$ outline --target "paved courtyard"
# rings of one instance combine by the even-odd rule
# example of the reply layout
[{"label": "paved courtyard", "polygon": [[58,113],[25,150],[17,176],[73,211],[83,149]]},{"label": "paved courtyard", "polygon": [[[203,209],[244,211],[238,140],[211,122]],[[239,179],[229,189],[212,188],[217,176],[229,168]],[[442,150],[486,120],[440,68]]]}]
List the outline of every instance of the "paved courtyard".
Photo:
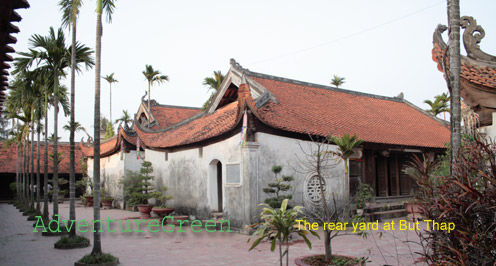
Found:
[{"label": "paved courtyard", "polygon": [[[217,232],[209,233],[204,231],[197,233],[193,232],[188,227],[185,232],[162,232],[152,233],[145,229],[143,233],[104,232],[102,236],[102,247],[104,252],[110,253],[118,257],[122,265],[278,265],[278,253],[269,251],[270,243],[262,243],[255,250],[248,252],[251,243],[247,243],[249,236],[236,233]],[[42,236],[40,232],[33,232],[33,222],[27,220],[12,204],[0,204],[0,265],[10,265],[14,266],[29,265],[73,265],[76,260],[91,252],[91,246],[83,249],[61,250],[54,249],[53,245],[60,238]],[[409,265],[413,264],[412,255],[421,248],[415,242],[405,246],[401,241],[409,241],[418,242],[418,238],[414,231],[395,231],[385,232],[381,239],[376,231],[374,236],[369,235],[368,239],[362,239],[353,235],[342,236],[333,240],[333,253],[358,257],[363,256],[369,257],[373,261],[366,265]],[[290,261],[294,265],[294,259],[299,256],[313,254],[322,254],[324,250],[323,241],[311,236],[313,247],[310,251],[302,241],[295,241],[290,248]],[[122,210],[101,210],[101,219],[106,220],[108,216],[113,220],[125,219],[139,216],[139,213]],[[78,206],[76,210],[78,219],[92,220],[93,208],[89,208]],[[69,213],[68,202],[59,206],[61,219],[68,219]],[[93,233],[77,233],[86,236],[93,242]],[[115,229],[119,229],[120,224],[116,223]],[[425,224],[421,224],[421,228],[425,228]]]}]

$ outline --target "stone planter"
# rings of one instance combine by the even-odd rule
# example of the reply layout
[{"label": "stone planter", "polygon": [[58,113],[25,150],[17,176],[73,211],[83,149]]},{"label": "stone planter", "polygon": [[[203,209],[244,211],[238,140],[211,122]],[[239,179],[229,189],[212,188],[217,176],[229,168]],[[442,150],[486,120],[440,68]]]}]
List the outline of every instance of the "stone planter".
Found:
[{"label": "stone planter", "polygon": [[137,206],[140,213],[140,218],[143,219],[150,219],[151,217],[151,215],[150,214],[153,207],[152,205],[139,205]]},{"label": "stone planter", "polygon": [[173,212],[174,210],[174,208],[161,208],[153,207],[152,211],[159,217],[162,219],[166,216]]},{"label": "stone planter", "polygon": [[115,261],[117,262],[110,262],[102,264],[88,264],[79,262],[75,262],[74,266],[117,266],[119,263],[119,261]]},{"label": "stone planter", "polygon": [[102,200],[101,202],[103,210],[104,209],[111,209],[112,207],[113,200]]},{"label": "stone planter", "polygon": [[93,196],[85,196],[86,203],[87,201],[86,207],[92,207],[93,205],[93,200],[94,202]]}]

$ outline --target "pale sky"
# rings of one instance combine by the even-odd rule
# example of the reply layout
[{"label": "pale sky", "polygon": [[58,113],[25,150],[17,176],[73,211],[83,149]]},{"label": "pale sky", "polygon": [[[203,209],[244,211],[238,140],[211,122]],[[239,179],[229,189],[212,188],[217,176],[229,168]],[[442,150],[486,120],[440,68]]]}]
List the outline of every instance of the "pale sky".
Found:
[{"label": "pale sky", "polygon": [[[447,12],[446,1],[421,0],[333,1],[279,1],[273,0],[231,1],[168,1],[152,0],[140,1],[118,0],[111,25],[104,21],[102,44],[102,76],[112,73],[119,82],[113,85],[112,116],[115,121],[125,109],[134,114],[147,87],[142,71],[147,63],[169,76],[170,81],[152,88],[151,96],[161,104],[200,107],[209,95],[201,82],[215,70],[228,71],[230,58],[234,58],[244,67],[256,72],[314,83],[328,85],[333,75],[345,77],[344,89],[394,97],[403,91],[406,99],[425,109],[424,100],[447,91],[446,83],[432,60],[432,36],[437,24],[447,24]],[[57,0],[29,0],[31,8],[17,11],[24,19],[16,24],[22,32],[14,35],[19,41],[13,46],[16,51],[27,51],[30,37],[34,34],[48,35],[49,27],[60,28],[61,15]],[[496,22],[494,18],[495,0],[461,0],[461,15],[473,16],[485,30],[486,36],[481,43],[482,51],[496,55]],[[93,68],[76,77],[76,120],[93,134],[94,78],[95,74]],[[96,25],[95,0],[85,0],[78,23],[77,39],[94,50]],[[109,84],[102,79],[101,94],[101,114],[109,118]],[[67,142],[69,133],[61,129],[69,119],[59,115],[59,135]],[[70,75],[62,82],[69,87]],[[67,45],[70,45],[70,35],[66,29]],[[77,133],[76,142],[85,134]],[[53,126],[53,114],[48,122]]]}]

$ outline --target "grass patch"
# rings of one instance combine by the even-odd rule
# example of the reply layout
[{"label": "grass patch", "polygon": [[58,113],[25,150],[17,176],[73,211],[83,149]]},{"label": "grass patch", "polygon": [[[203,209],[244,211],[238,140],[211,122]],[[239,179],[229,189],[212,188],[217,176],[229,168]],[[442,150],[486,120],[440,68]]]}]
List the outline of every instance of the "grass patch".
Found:
[{"label": "grass patch", "polygon": [[106,253],[102,253],[101,255],[97,255],[95,256],[90,254],[86,255],[81,259],[77,262],[88,264],[102,264],[112,262],[117,262],[118,260],[118,258],[110,254]]}]

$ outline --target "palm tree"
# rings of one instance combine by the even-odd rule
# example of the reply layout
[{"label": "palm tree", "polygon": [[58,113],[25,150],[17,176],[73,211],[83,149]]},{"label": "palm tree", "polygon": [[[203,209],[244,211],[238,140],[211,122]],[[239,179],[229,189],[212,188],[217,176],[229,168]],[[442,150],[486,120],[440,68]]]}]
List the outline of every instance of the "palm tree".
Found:
[{"label": "palm tree", "polygon": [[102,78],[104,79],[109,83],[110,87],[110,123],[112,120],[112,83],[116,83],[119,81],[115,79],[114,78],[114,73],[111,74],[104,77]]},{"label": "palm tree", "polygon": [[[58,177],[58,123],[59,101],[59,78],[65,74],[64,71],[70,64],[72,51],[65,44],[65,37],[63,31],[59,28],[56,34],[52,26],[49,31],[49,36],[43,36],[36,34],[30,38],[30,52],[20,52],[21,57],[15,59],[15,65],[17,69],[29,69],[35,63],[40,68],[48,68],[51,72],[51,76],[53,79],[53,92],[54,98],[53,102],[54,110],[54,153],[55,155],[53,167],[54,182],[53,189],[53,194],[54,198],[58,198],[58,185],[57,181]],[[78,43],[76,46],[76,52],[75,54],[77,63],[84,63],[87,68],[92,66],[93,62],[91,55],[92,51],[87,47]],[[54,215],[58,214],[58,204],[55,199],[53,208]],[[80,72],[80,69],[76,64],[76,70]]]},{"label": "palm tree", "polygon": [[213,77],[207,77],[204,79],[203,84],[204,85],[209,87],[208,91],[213,90],[208,100],[204,103],[203,108],[203,110],[207,110],[206,109],[212,101],[215,94],[220,87],[225,77],[221,72],[222,71],[214,71],[213,73]]},{"label": "palm tree", "polygon": [[[111,17],[115,7],[114,0],[97,0],[97,4],[96,11],[97,15],[96,30],[96,45],[95,49],[96,53],[95,76],[95,95],[94,118],[94,163],[93,167],[94,175],[93,173],[94,195],[94,221],[100,221],[100,127],[97,125],[100,125],[100,92],[101,70],[101,40],[103,27],[102,22],[102,14],[104,9],[107,16],[107,20],[111,23]],[[96,223],[95,226],[93,247],[91,255],[101,255],[102,253],[101,244],[100,223]]]},{"label": "palm tree", "polygon": [[448,14],[449,36],[448,56],[449,58],[449,87],[451,94],[450,101],[451,113],[450,111],[451,129],[451,134],[450,145],[452,166],[460,148],[461,142],[461,114],[460,91],[460,15],[460,7],[459,0],[448,0]]},{"label": "palm tree", "polygon": [[449,112],[449,104],[448,106],[449,96],[445,93],[443,93],[443,94],[435,96],[435,99],[433,103],[431,100],[424,100],[424,103],[428,104],[431,108],[427,110],[426,111],[430,113],[434,116],[436,116],[441,113],[448,112]]},{"label": "palm tree", "polygon": [[[34,192],[33,188],[34,184],[34,110],[39,97],[36,92],[36,88],[33,84],[33,75],[28,71],[24,70],[17,74],[15,81],[11,83],[11,91],[8,98],[8,106],[12,116],[24,122],[22,133],[22,137],[25,141],[25,158],[24,162],[26,183],[28,183],[27,198],[30,202],[30,207],[34,209]],[[29,152],[29,145],[31,145],[31,152]],[[28,140],[31,133],[31,141]]]},{"label": "palm tree", "polygon": [[133,121],[133,120],[129,114],[127,110],[123,110],[123,112],[122,116],[115,121],[115,123],[122,122],[120,123],[124,123],[125,127],[129,128],[129,127],[128,123],[132,123]]},{"label": "palm tree", "polygon": [[[63,14],[62,17],[62,26],[68,28],[72,31],[71,58],[70,64],[71,70],[71,90],[70,103],[71,107],[70,118],[70,125],[74,125],[75,121],[75,82],[76,60],[76,45],[77,43],[76,39],[77,33],[77,20],[82,2],[82,0],[62,0],[58,3]],[[69,183],[70,207],[69,213],[71,221],[76,219],[75,210],[75,135],[75,128],[70,128],[70,179]],[[70,236],[75,236],[75,227],[73,231],[71,228]]]},{"label": "palm tree", "polygon": [[339,151],[338,155],[343,159],[345,166],[345,195],[349,195],[349,190],[348,161],[349,157],[353,155],[354,153],[353,149],[363,143],[363,140],[359,139],[356,135],[351,136],[351,138],[349,134],[344,134],[343,137],[331,136],[331,140],[338,146],[338,151]]},{"label": "palm tree", "polygon": [[161,75],[161,73],[159,70],[155,70],[151,65],[146,65],[145,67],[145,71],[142,72],[148,82],[148,111],[150,111],[150,103],[151,97],[150,92],[151,86],[155,83],[161,84],[162,83],[169,80],[168,76],[166,75]]},{"label": "palm tree", "polygon": [[76,120],[71,128],[71,123],[70,121],[65,125],[63,126],[64,130],[68,131],[72,130],[73,127],[75,130],[75,132],[86,131],[86,129],[78,122]]},{"label": "palm tree", "polygon": [[336,75],[334,75],[332,79],[330,84],[336,86],[336,88],[340,88],[338,87],[345,83],[345,79],[344,77],[340,77]]}]

